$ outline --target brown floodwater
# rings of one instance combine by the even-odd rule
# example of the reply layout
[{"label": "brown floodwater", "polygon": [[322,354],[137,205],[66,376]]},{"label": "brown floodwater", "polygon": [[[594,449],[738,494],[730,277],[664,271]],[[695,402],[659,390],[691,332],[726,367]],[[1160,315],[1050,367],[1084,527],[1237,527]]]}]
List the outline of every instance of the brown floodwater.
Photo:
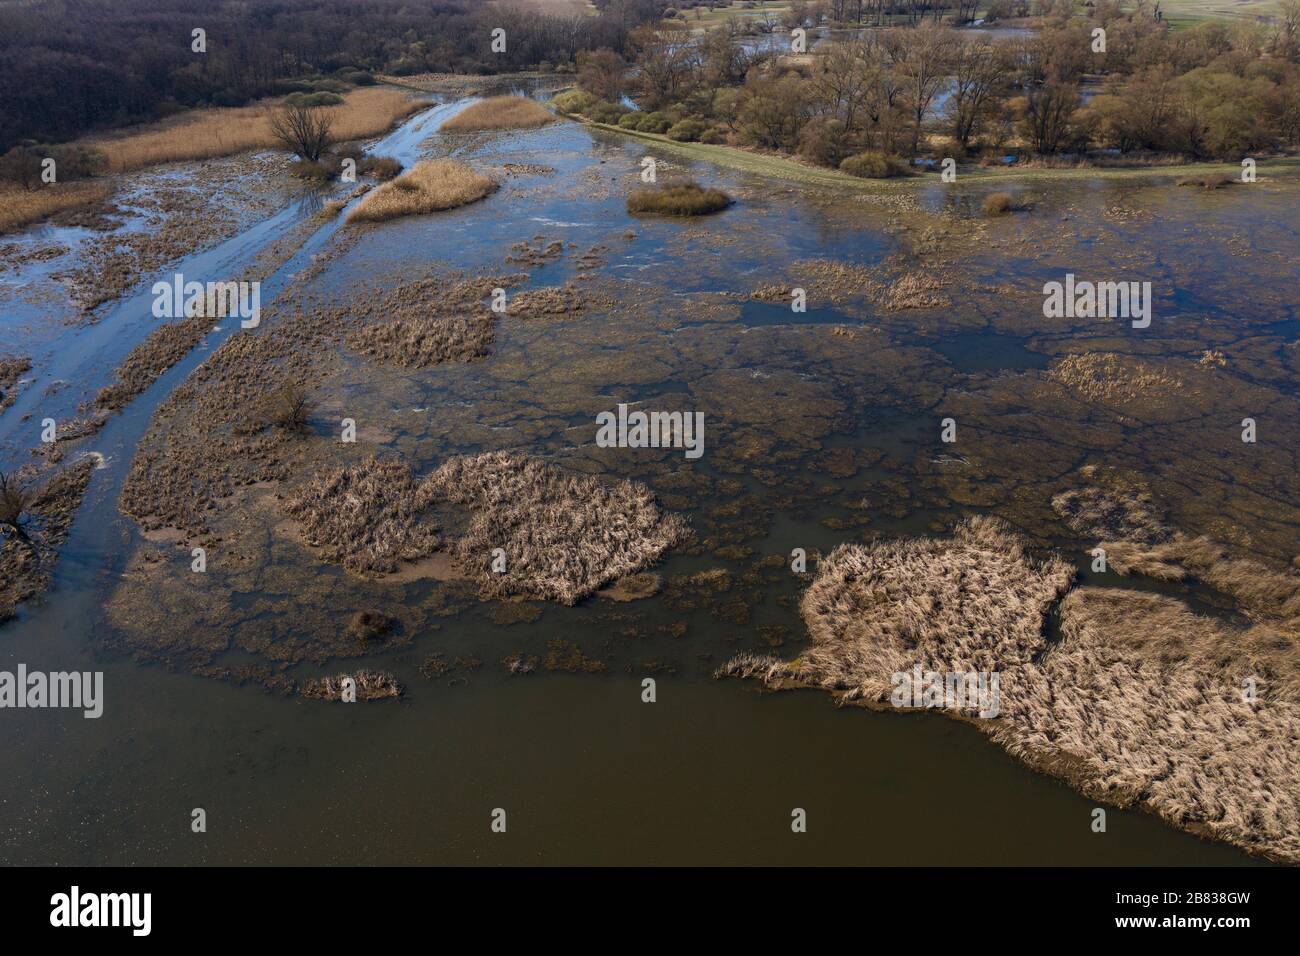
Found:
[{"label": "brown floodwater", "polygon": [[[479,602],[463,584],[420,580],[376,584],[356,579],[275,533],[275,513],[229,502],[213,521],[238,539],[239,569],[189,575],[189,551],[149,543],[116,508],[123,477],[156,407],[205,354],[175,368],[84,447],[106,454],[45,599],[0,631],[0,668],[104,670],[106,710],[98,721],[59,711],[5,711],[0,783],[0,860],[11,863],[1240,864],[1257,862],[1236,849],[1179,832],[1149,814],[1110,808],[1106,833],[1091,832],[1093,803],[1056,779],[1029,771],[972,727],[935,716],[836,708],[828,696],[711,679],[714,668],[743,649],[794,657],[805,640],[790,550],[822,551],[872,535],[939,534],[969,512],[1007,517],[1040,546],[1087,554],[1052,516],[1049,498],[1089,461],[1148,476],[1178,526],[1194,534],[1241,526],[1263,555],[1296,553],[1296,496],[1269,512],[1257,503],[1295,490],[1295,307],[1296,187],[1275,184],[1222,196],[1152,182],[1062,181],[1034,187],[1032,215],[988,224],[974,216],[982,193],[923,187],[888,201],[850,201],[661,155],[661,170],[687,172],[736,196],[736,206],[701,223],[630,218],[623,207],[645,146],[566,124],[528,133],[444,141],[425,115],[389,144],[497,168],[520,163],[490,200],[441,215],[381,225],[292,281],[343,235],[327,224],[267,283],[286,302],[345,302],[433,269],[530,274],[524,290],[572,282],[592,295],[592,308],[569,319],[501,319],[490,356],[422,371],[371,366],[352,356],[321,367],[314,441],[328,447],[334,421],[345,413],[360,422],[358,446],[328,455],[397,454],[422,473],[452,455],[500,448],[541,456],[568,468],[645,481],[695,528],[697,540],[657,567],[666,585],[658,596],[624,604],[593,597],[574,607]],[[1188,385],[1200,424],[1257,400],[1272,426],[1261,440],[1281,464],[1197,466],[1213,452],[1187,418],[1137,404],[1121,424],[1051,388],[1042,373],[1055,358],[1084,347],[1122,351],[1180,376],[1211,346],[1227,353],[1233,373],[1212,397]],[[1150,330],[1042,318],[1040,286],[1067,272],[1154,280],[1157,321]],[[392,672],[407,689],[402,700],[345,705],[297,699],[190,673],[193,666],[261,666],[300,680],[362,665]],[[594,416],[619,402],[706,413],[705,457],[593,448]],[[886,275],[922,271],[936,279],[927,305],[899,310],[885,297],[842,296],[811,261],[830,260]],[[403,616],[401,635],[375,649],[338,656],[335,633],[359,606]],[[516,651],[543,657],[557,638],[578,645],[604,672],[510,674],[500,661]],[[773,281],[810,287],[808,314],[745,296]],[[508,261],[521,241],[563,241],[564,254],[539,266]],[[433,654],[481,661],[427,680],[420,665]],[[970,439],[950,449],[939,442],[938,420],[953,410]],[[721,568],[727,589],[700,588],[689,576]],[[1212,613],[1215,595],[1161,585]],[[792,809],[808,812],[807,834],[791,833]],[[190,832],[191,810],[206,810],[207,833]],[[491,832],[493,809],[507,811],[507,833]],[[243,252],[276,237],[264,223]],[[153,572],[138,570],[146,550],[162,555]],[[644,678],[656,680],[656,702],[641,702]]]}]

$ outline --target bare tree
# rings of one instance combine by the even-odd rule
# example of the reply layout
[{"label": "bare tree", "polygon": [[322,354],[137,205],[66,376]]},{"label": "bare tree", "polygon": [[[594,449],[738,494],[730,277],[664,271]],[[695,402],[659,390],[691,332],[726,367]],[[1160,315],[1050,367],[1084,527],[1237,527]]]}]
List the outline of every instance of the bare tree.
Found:
[{"label": "bare tree", "polygon": [[918,150],[922,124],[933,100],[945,82],[955,42],[951,29],[931,24],[922,24],[913,29],[891,29],[885,32],[883,46],[903,87],[902,100],[912,121],[911,155],[915,156]]},{"label": "bare tree", "polygon": [[1072,119],[1078,100],[1078,86],[1054,75],[1041,84],[1027,90],[1024,99],[1023,131],[1037,153],[1044,154],[1059,152],[1069,139]]},{"label": "bare tree", "polygon": [[972,139],[979,133],[981,125],[1001,88],[1005,85],[1009,67],[1006,59],[992,43],[985,40],[957,44],[951,61],[953,89],[946,110],[951,126],[951,136],[966,152]]},{"label": "bare tree", "polygon": [[689,30],[664,26],[645,25],[632,33],[632,42],[639,51],[640,83],[651,109],[679,101],[695,88],[700,74],[701,62],[700,46],[694,39]]},{"label": "bare tree", "polygon": [[877,86],[881,67],[878,60],[873,57],[869,44],[860,38],[848,42],[833,44],[817,61],[812,78],[813,83],[823,101],[830,105],[835,115],[843,120],[845,131],[851,133],[857,128],[859,113],[865,100]]},{"label": "bare tree", "polygon": [[292,105],[274,114],[271,123],[272,133],[287,149],[307,161],[318,162],[331,144],[332,117],[321,108]]}]

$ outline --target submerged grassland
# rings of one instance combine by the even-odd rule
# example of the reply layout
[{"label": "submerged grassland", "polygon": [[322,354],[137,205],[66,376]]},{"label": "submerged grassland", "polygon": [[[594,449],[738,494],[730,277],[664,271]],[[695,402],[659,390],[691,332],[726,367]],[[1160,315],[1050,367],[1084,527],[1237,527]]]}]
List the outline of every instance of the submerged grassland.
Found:
[{"label": "submerged grassland", "polygon": [[[364,700],[395,696],[410,679],[450,681],[485,666],[516,677],[544,670],[684,674],[734,658],[727,672],[829,690],[844,700],[888,706],[893,673],[913,668],[1001,673],[1002,714],[959,713],[1026,761],[1105,801],[1150,809],[1177,825],[1285,860],[1298,858],[1294,745],[1297,509],[1297,348],[1278,327],[1289,307],[1276,278],[1289,262],[1282,230],[1254,225],[1260,207],[1294,195],[1283,181],[1219,191],[1113,186],[1032,193],[1017,216],[984,217],[982,186],[936,198],[920,190],[835,193],[744,177],[715,181],[663,157],[664,175],[693,175],[735,200],[723,216],[631,218],[626,201],[638,185],[638,150],[557,124],[459,145],[459,157],[500,178],[494,209],[521,209],[442,230],[451,216],[364,231],[279,297],[258,331],[229,338],[159,409],[130,467],[120,506],[145,532],[107,606],[115,646],[201,674],[336,700],[349,673]],[[1046,276],[1141,274],[1154,242],[1164,248],[1152,327],[1139,336],[1124,323],[1047,318],[1040,290]],[[673,448],[617,449],[595,443],[595,415],[625,401],[644,409],[701,411],[708,438],[702,463]],[[1243,446],[1236,424],[1248,411],[1263,424],[1257,445]],[[267,395],[295,393],[301,415],[267,412]],[[366,667],[322,679],[304,666],[350,660]],[[194,544],[209,548],[207,575],[185,574]],[[1104,576],[1084,571],[1093,547],[1110,555]],[[806,550],[810,576],[790,569],[791,548]],[[420,648],[420,673],[402,673],[404,652]],[[1224,737],[1240,743],[1241,758],[1211,748]],[[796,288],[807,293],[807,314],[789,308]],[[1240,696],[1247,676],[1260,690],[1250,706]],[[940,440],[943,419],[956,421],[956,442]],[[1247,287],[1255,308],[1234,314]]]}]

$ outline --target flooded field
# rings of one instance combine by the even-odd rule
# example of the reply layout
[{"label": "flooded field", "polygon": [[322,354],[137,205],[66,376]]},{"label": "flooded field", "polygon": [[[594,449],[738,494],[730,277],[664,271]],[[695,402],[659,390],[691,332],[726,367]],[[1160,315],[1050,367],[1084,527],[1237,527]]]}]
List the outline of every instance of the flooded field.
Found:
[{"label": "flooded field", "polygon": [[[979,215],[988,186],[927,182],[844,195],[685,161],[650,144],[563,121],[537,130],[449,135],[436,130],[471,100],[434,104],[371,148],[376,156],[457,158],[498,181],[487,199],[441,213],[358,227],[321,211],[328,196],[245,190],[220,241],[159,274],[261,279],[262,328],[223,319],[189,354],[80,437],[41,453],[70,464],[93,452],[97,464],[44,593],[0,629],[0,667],[104,671],[104,717],[65,711],[10,711],[0,768],[0,859],[8,863],[430,863],[1245,864],[1261,858],[1181,830],[1124,800],[1083,796],[1064,773],[1039,773],[964,721],[843,706],[821,690],[777,690],[713,675],[738,653],[798,661],[810,637],[799,605],[821,558],[843,543],[945,536],[972,514],[1001,518],[1035,556],[1058,555],[1084,585],[1163,595],[1230,629],[1258,619],[1258,609],[1207,574],[1179,577],[1092,570],[1095,535],[1060,496],[1138,488],[1167,542],[1204,537],[1283,576],[1300,551],[1297,298],[1300,181],[1278,177],[1219,192],[1176,187],[1170,177],[1030,179],[1015,189],[1030,210],[993,220]],[[542,463],[582,492],[626,478],[653,491],[663,557],[566,602],[530,583],[497,587],[483,554],[464,554],[489,508],[476,501],[439,502],[436,548],[407,543],[390,572],[339,556],[290,503],[310,485],[378,455],[432,486],[449,460],[494,451]],[[44,420],[76,421],[154,325],[150,275],[89,312],[68,294],[80,232],[45,226],[17,240],[0,278],[0,353],[31,356],[32,369],[0,420],[0,460],[12,467],[31,459]],[[1152,281],[1151,323],[1043,315],[1043,285],[1066,277]],[[597,417],[620,406],[704,415],[703,450],[600,447]],[[663,179],[686,174],[736,200],[725,212],[692,220],[629,216],[625,204],[649,154]],[[474,349],[434,361],[387,347],[373,326],[418,322],[434,306],[478,324]],[[241,416],[284,378],[311,396],[302,435],[241,431]],[[321,678],[365,670],[392,675],[402,697],[347,705],[303,694]],[[514,532],[552,500],[540,495],[483,534]],[[791,809],[807,810],[807,834],[791,833]],[[1109,807],[1106,833],[1091,830],[1095,806]],[[193,809],[206,810],[207,832],[191,832]],[[509,814],[506,834],[490,830],[498,807]],[[358,612],[383,623],[358,637]],[[1257,441],[1240,440],[1245,417],[1257,422]],[[192,572],[193,548],[204,548],[206,571]]]}]

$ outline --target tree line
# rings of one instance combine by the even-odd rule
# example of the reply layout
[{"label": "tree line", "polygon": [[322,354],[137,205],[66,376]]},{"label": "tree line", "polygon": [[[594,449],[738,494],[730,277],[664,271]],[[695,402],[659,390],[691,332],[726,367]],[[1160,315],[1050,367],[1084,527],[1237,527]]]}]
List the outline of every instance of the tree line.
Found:
[{"label": "tree line", "polygon": [[[900,157],[998,155],[1009,150],[1045,155],[1091,152],[1176,154],[1189,158],[1229,159],[1300,146],[1300,0],[1285,0],[1277,20],[1259,24],[1207,21],[1187,30],[1173,31],[1146,6],[1124,8],[1112,0],[1099,0],[1081,15],[1066,5],[1050,6],[1032,34],[994,41],[928,18],[909,26],[864,29],[851,39],[820,45],[808,56],[747,52],[733,24],[692,40],[688,26],[670,21],[638,28],[629,36],[635,62],[619,82],[636,91],[645,110],[635,117],[593,103],[585,106],[605,120],[682,139],[718,142],[796,153],[815,163],[837,166],[866,152],[877,158],[858,167],[898,171]],[[586,91],[605,100],[613,85],[609,58],[587,55],[580,79]]]},{"label": "tree line", "polygon": [[[424,72],[493,73],[570,62],[579,51],[603,47],[626,53],[628,31],[663,14],[665,0],[600,0],[599,15],[559,14],[468,0],[124,0],[37,0],[0,6],[0,153],[21,141],[60,142],[92,130],[157,118],[194,106],[239,106],[259,97],[304,89],[301,78],[337,77],[342,83],[366,82],[373,73],[410,74]],[[506,30],[505,52],[491,50],[491,30]],[[193,30],[203,29],[205,52],[195,52]]]}]

